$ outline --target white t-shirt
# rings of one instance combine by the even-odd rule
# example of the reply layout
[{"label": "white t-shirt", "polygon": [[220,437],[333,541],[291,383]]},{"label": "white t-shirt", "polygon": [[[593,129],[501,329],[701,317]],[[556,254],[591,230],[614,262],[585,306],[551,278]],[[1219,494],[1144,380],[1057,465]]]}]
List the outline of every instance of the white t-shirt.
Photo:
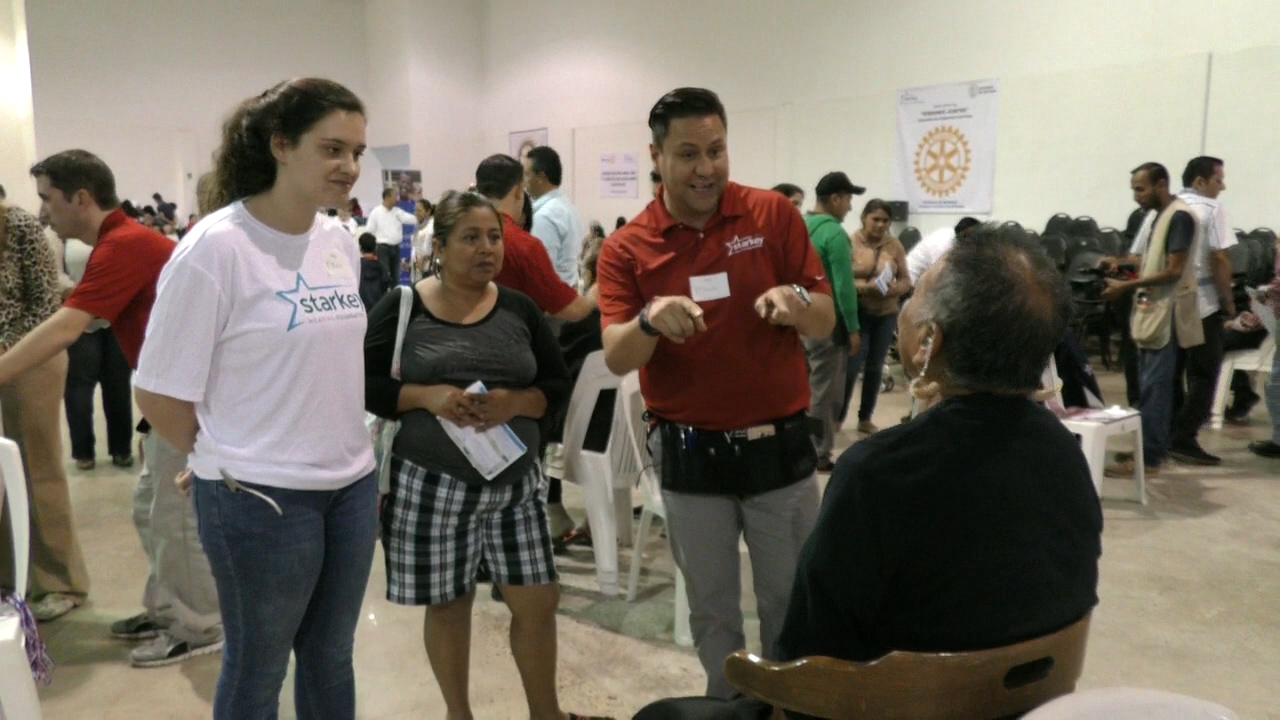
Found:
[{"label": "white t-shirt", "polygon": [[400,246],[403,236],[403,225],[416,225],[416,217],[399,207],[395,206],[388,208],[380,204],[370,212],[366,223],[365,230],[375,235],[379,244]]},{"label": "white t-shirt", "polygon": [[1224,208],[1218,200],[1205,197],[1191,190],[1183,190],[1177,197],[1189,206],[1199,226],[1200,242],[1195,259],[1195,267],[1198,289],[1199,310],[1202,319],[1221,309],[1219,296],[1210,265],[1210,252],[1226,250],[1238,243]]},{"label": "white t-shirt", "polygon": [[375,467],[369,436],[364,423],[363,341],[367,320],[359,294],[359,253],[354,241],[336,219],[318,217],[308,234],[293,236],[267,228],[238,202],[203,219],[179,244],[160,277],[135,382],[143,390],[195,403],[200,428],[189,464],[201,480],[220,480],[223,470],[239,481],[300,490],[338,490],[367,475]]},{"label": "white t-shirt", "polygon": [[944,257],[954,246],[956,238],[955,228],[945,227],[931,233],[920,240],[907,255],[908,274],[913,287],[917,284],[919,279],[927,269]]},{"label": "white t-shirt", "polygon": [[412,252],[411,259],[412,275],[416,280],[421,278],[423,274],[418,270],[420,262],[424,258],[431,258],[433,253],[434,223],[434,217],[431,217],[415,234],[412,243]]}]

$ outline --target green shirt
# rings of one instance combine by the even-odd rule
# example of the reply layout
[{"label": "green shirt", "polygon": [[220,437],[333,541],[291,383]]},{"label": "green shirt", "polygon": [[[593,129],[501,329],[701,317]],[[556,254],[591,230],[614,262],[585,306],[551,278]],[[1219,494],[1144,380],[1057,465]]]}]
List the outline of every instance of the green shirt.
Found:
[{"label": "green shirt", "polygon": [[804,218],[812,242],[819,256],[832,288],[838,320],[842,319],[849,333],[859,332],[857,293],[853,277],[850,239],[838,220],[833,215],[822,213],[810,213]]}]

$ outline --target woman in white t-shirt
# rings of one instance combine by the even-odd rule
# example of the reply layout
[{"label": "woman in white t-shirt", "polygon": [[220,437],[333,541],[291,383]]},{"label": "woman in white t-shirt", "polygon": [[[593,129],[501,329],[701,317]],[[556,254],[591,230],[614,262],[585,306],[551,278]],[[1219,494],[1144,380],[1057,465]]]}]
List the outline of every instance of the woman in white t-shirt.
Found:
[{"label": "woman in white t-shirt", "polygon": [[336,219],[317,214],[317,208],[346,205],[365,147],[366,122],[362,102],[343,86],[328,80],[295,78],[242,103],[225,124],[216,164],[211,213],[192,229],[162,272],[136,379],[137,401],[157,432],[190,457],[200,537],[212,568],[221,604],[226,644],[214,707],[215,719],[274,718],[291,651],[296,655],[295,701],[299,718],[354,718],[353,641],[375,546],[377,493],[369,436],[363,424],[363,338],[367,324],[359,293],[359,257],[355,241]]}]

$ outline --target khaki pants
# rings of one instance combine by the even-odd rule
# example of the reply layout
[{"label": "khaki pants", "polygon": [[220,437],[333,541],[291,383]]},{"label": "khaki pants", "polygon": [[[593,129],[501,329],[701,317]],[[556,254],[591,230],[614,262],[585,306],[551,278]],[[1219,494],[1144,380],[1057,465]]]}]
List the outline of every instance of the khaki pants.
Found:
[{"label": "khaki pants", "polygon": [[197,645],[202,645],[222,639],[222,623],[217,593],[208,560],[201,545],[192,498],[181,493],[173,482],[175,477],[187,467],[187,456],[174,448],[154,431],[144,438],[145,470],[140,477],[134,497],[133,519],[149,562],[149,572],[142,601],[150,619],[159,626],[167,629],[175,639]]},{"label": "khaki pants", "polygon": [[[89,592],[89,576],[75,530],[61,440],[61,408],[67,370],[67,354],[62,352],[42,365],[34,368],[0,389],[0,404],[5,436],[16,442],[21,449],[28,484],[31,522],[29,587],[23,590],[32,601],[53,592],[84,596]],[[6,511],[0,519],[0,586],[11,587],[14,582],[13,553],[9,518]]]}]

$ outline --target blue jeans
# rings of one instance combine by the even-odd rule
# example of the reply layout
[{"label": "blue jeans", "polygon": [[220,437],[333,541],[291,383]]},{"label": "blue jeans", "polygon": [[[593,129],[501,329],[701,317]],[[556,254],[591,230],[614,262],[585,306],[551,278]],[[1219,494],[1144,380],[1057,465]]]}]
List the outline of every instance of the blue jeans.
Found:
[{"label": "blue jeans", "polygon": [[1270,378],[1265,389],[1266,404],[1271,417],[1272,427],[1272,441],[1280,444],[1280,353],[1277,353],[1274,359]]},{"label": "blue jeans", "polygon": [[285,678],[291,650],[296,656],[295,702],[298,719],[347,719],[355,717],[355,686],[352,660],[355,631],[371,568],[378,526],[376,477],[372,474],[336,491],[299,491],[242,483],[272,499],[284,511],[282,515],[261,498],[249,492],[232,490],[221,480],[196,479],[194,493],[200,536],[215,579],[222,611],[225,642],[222,667],[214,703],[214,720],[273,720],[278,717],[279,694]]},{"label": "blue jeans", "polygon": [[841,422],[847,417],[854,389],[859,373],[865,366],[858,417],[858,421],[871,421],[880,390],[884,366],[897,326],[897,314],[875,316],[859,312],[861,347],[859,354],[849,358],[845,380],[844,402],[839,415]]},{"label": "blue jeans", "polygon": [[1140,405],[1145,464],[1151,468],[1162,464],[1169,451],[1171,440],[1177,355],[1177,344],[1171,340],[1165,347],[1157,350],[1139,349]]}]

